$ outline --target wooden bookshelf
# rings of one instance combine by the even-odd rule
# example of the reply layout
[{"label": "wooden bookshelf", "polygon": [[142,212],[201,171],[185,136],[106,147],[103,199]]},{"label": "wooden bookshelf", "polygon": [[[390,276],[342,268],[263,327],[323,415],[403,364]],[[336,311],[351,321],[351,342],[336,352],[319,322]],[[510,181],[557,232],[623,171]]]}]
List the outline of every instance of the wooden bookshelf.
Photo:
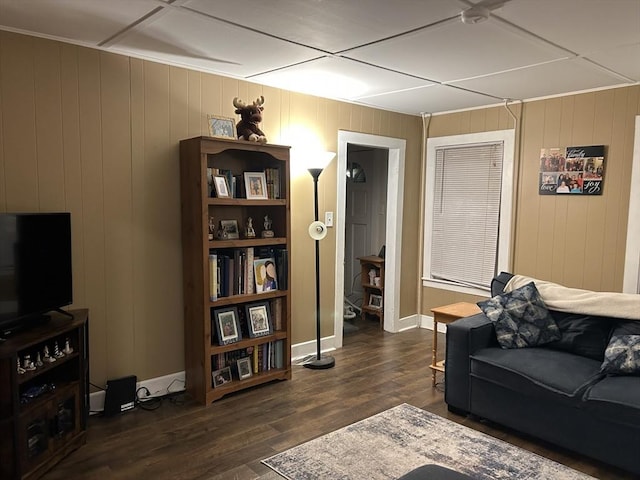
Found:
[{"label": "wooden bookshelf", "polygon": [[[361,285],[363,290],[362,315],[363,320],[369,315],[375,316],[379,319],[380,328],[384,328],[384,307],[383,303],[384,295],[384,282],[385,276],[384,259],[377,256],[358,257],[361,267]],[[375,278],[379,279],[377,285],[371,282],[369,274],[372,269],[375,273]],[[372,295],[379,299],[379,302],[372,302]]]},{"label": "wooden bookshelf", "polygon": [[[276,380],[291,379],[291,334],[290,315],[291,309],[289,260],[291,229],[290,220],[289,147],[236,140],[207,137],[203,136],[180,141],[180,150],[183,263],[186,390],[199,402],[208,404],[228,394]],[[254,282],[251,292],[247,281],[249,249],[257,260],[287,252],[286,263],[278,268],[278,289],[258,293]],[[254,372],[256,359],[251,358],[252,369],[251,376],[241,380],[235,374],[229,382],[214,386],[212,373],[227,366],[227,360],[246,353],[249,358],[253,350],[270,353],[269,360],[262,358],[258,370]],[[263,172],[268,169],[276,174],[277,186],[268,199],[242,199],[242,182],[244,172]],[[270,334],[253,338],[247,334],[249,327],[245,312],[246,306],[266,301],[272,330]],[[216,310],[233,308],[237,309],[241,340],[220,346]],[[208,182],[208,169],[224,172],[236,187],[229,185],[231,197],[216,198]],[[218,238],[217,233],[220,220],[235,220],[239,228],[239,239]],[[263,217],[271,217],[274,236],[270,238],[261,238]],[[248,217],[252,218],[256,236],[247,238],[245,228]],[[209,237],[209,220],[212,216],[216,227],[213,238]],[[234,258],[241,262],[223,263],[220,258]],[[216,254],[216,263],[210,264],[209,254]],[[225,296],[218,286],[223,284],[229,290]],[[220,273],[223,265],[226,269],[224,275]],[[277,311],[279,318],[273,318]]]}]

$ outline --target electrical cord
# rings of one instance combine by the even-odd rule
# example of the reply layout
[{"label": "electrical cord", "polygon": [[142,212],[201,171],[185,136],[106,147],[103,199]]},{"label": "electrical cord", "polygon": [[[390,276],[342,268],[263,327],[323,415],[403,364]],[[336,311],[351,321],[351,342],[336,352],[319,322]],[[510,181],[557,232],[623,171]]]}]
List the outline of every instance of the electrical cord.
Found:
[{"label": "electrical cord", "polygon": [[[136,398],[135,403],[140,409],[150,411],[158,409],[161,405],[162,401],[162,397],[150,397],[150,392],[147,387],[139,387],[136,391]],[[140,392],[144,392],[144,396],[142,399],[140,396]]]}]

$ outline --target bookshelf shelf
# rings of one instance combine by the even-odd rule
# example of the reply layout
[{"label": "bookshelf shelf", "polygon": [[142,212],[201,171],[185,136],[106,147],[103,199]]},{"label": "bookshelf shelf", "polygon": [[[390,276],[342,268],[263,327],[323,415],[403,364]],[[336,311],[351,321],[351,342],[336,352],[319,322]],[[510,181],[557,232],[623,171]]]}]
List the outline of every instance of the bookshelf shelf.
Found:
[{"label": "bookshelf shelf", "polygon": [[[228,394],[275,380],[291,379],[291,335],[290,314],[291,310],[289,260],[291,229],[290,220],[289,147],[209,137],[197,137],[180,141],[180,152],[183,262],[186,389],[197,402],[208,404]],[[245,307],[263,303],[268,314],[272,333],[254,338],[247,334],[249,326]],[[265,172],[268,199],[246,199],[243,192],[245,172]],[[267,290],[267,283],[255,282],[259,266],[251,259],[275,259],[278,289]],[[225,345],[218,345],[223,322],[218,318],[232,310],[242,337],[239,341]],[[250,359],[251,376],[241,380],[236,372],[226,384],[216,376],[216,383],[223,383],[214,387],[213,374],[227,367],[233,372],[237,361]],[[216,175],[225,176],[231,197],[215,198],[209,179]],[[239,239],[216,239],[220,221],[236,221]],[[267,215],[272,223],[273,237],[262,238],[262,231]],[[253,220],[256,237],[246,235],[245,229],[250,216]],[[213,239],[210,239],[210,222],[214,225]]]}]

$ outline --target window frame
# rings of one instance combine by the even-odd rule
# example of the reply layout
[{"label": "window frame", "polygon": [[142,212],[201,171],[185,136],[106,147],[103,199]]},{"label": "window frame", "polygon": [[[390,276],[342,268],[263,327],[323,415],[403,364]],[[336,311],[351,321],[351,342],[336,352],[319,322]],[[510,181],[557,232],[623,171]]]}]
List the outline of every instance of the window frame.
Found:
[{"label": "window frame", "polygon": [[430,277],[433,221],[431,214],[434,202],[435,182],[436,150],[443,147],[462,147],[488,143],[503,142],[503,166],[501,188],[500,213],[497,256],[496,272],[509,271],[511,255],[513,222],[514,167],[515,147],[515,129],[428,138],[426,148],[426,164],[425,179],[423,264],[422,281],[423,287],[428,287],[487,297],[491,296],[490,291]]}]

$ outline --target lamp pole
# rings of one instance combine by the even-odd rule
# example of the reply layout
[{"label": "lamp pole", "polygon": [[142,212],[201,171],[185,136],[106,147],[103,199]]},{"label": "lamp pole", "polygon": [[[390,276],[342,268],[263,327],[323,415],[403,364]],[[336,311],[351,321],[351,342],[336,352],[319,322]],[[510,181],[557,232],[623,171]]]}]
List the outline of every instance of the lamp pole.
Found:
[{"label": "lamp pole", "polygon": [[[327,369],[332,368],[335,364],[334,357],[321,355],[321,329],[320,306],[320,274],[319,270],[320,266],[319,255],[319,239],[315,237],[315,277],[316,285],[315,284],[316,303],[316,359],[304,364],[305,368],[316,369]],[[318,179],[323,170],[322,168],[309,168],[308,171],[312,175],[314,183],[314,216],[315,222],[319,222],[318,203]]]}]

